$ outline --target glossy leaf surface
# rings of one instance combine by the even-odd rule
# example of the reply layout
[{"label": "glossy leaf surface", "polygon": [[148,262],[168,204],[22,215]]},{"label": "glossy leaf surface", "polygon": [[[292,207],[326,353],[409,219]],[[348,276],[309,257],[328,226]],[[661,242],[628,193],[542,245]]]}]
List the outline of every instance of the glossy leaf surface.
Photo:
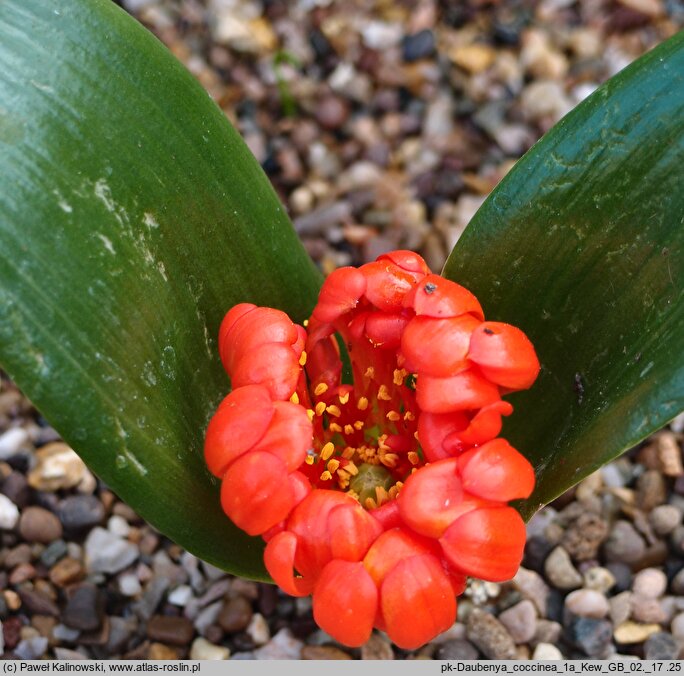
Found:
[{"label": "glossy leaf surface", "polygon": [[522,508],[526,516],[684,410],[684,106],[684,33],[678,34],[610,80],[557,125],[521,159],[481,207],[447,262],[444,274],[470,288],[481,301],[488,318],[511,323],[523,329],[533,341],[543,366],[540,378],[530,391],[510,397],[516,409],[501,432],[533,462],[537,473],[537,489]]},{"label": "glossy leaf surface", "polygon": [[219,362],[216,340],[220,320],[232,305],[243,300],[281,308],[300,321],[310,312],[319,284],[318,274],[300,245],[265,175],[222,113],[192,77],[153,36],[109,0],[4,0],[0,5],[0,363],[97,474],[154,526],[201,558],[239,574],[263,577],[262,544],[233,528],[220,509],[218,485],[205,468],[201,453],[205,423],[230,386]]}]

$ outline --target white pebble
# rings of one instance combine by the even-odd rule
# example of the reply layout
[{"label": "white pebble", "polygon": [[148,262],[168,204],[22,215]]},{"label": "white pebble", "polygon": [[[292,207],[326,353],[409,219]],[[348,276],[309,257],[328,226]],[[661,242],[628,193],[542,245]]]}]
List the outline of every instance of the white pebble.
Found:
[{"label": "white pebble", "polygon": [[118,515],[112,515],[108,521],[107,526],[110,532],[120,537],[125,538],[130,534],[130,526],[124,518]]},{"label": "white pebble", "polygon": [[582,617],[600,619],[604,617],[609,613],[610,607],[607,598],[601,593],[595,590],[589,589],[580,589],[569,593],[565,600],[565,608],[575,615]]},{"label": "white pebble", "polygon": [[187,585],[180,585],[171,591],[168,596],[168,602],[179,607],[184,607],[192,597],[193,593],[191,587]]},{"label": "white pebble", "polygon": [[190,660],[225,660],[229,658],[230,652],[228,648],[213,644],[203,638],[199,637],[192,644],[190,654]]},{"label": "white pebble", "polygon": [[28,432],[24,429],[19,427],[9,429],[0,436],[0,460],[6,460],[14,455],[25,446],[29,445],[30,440]]},{"label": "white pebble", "polygon": [[265,645],[270,639],[270,631],[267,623],[264,617],[259,613],[255,613],[246,629],[246,633],[250,636],[256,645]]},{"label": "white pebble", "polygon": [[131,573],[122,574],[118,579],[119,591],[124,595],[130,597],[136,596],[142,592],[142,588],[137,576]]},{"label": "white pebble", "polygon": [[563,660],[564,656],[557,647],[549,643],[544,643],[542,642],[537,645],[532,655],[532,660]]},{"label": "white pebble", "polygon": [[632,589],[635,594],[648,598],[656,599],[663,595],[667,587],[667,577],[663,571],[653,568],[647,568],[638,572],[635,576],[632,585]]},{"label": "white pebble", "polygon": [[16,525],[19,519],[19,509],[8,497],[3,494],[0,494],[0,530],[12,530]]}]

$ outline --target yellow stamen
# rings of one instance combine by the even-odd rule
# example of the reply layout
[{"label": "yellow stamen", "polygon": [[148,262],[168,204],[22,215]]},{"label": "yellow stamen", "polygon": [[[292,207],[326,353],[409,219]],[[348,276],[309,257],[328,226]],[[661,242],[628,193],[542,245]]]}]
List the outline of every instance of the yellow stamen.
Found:
[{"label": "yellow stamen", "polygon": [[310,423],[313,419],[315,414],[315,411],[312,409],[308,409],[306,410],[307,418],[308,416]]},{"label": "yellow stamen", "polygon": [[418,465],[420,461],[420,458],[418,453],[414,451],[412,451],[408,453],[408,459],[410,463],[414,465]]},{"label": "yellow stamen", "polygon": [[327,467],[327,469],[332,473],[336,472],[339,468],[340,464],[340,461],[336,459],[332,459],[328,462]]},{"label": "yellow stamen", "polygon": [[357,408],[362,411],[367,409],[368,407],[369,402],[367,398],[365,397],[360,397],[357,403]]},{"label": "yellow stamen", "polygon": [[386,416],[389,420],[394,422],[399,420],[401,419],[401,415],[397,412],[392,410],[387,413]]},{"label": "yellow stamen", "polygon": [[354,455],[356,451],[356,449],[350,447],[346,447],[342,453],[342,457],[346,459],[351,459]]},{"label": "yellow stamen", "polygon": [[386,385],[382,384],[380,387],[377,395],[378,399],[386,401],[390,401],[392,398]]},{"label": "yellow stamen", "polygon": [[413,421],[415,420],[415,416],[411,411],[407,411],[404,415],[404,420],[409,421]]},{"label": "yellow stamen", "polygon": [[373,379],[375,375],[375,371],[374,367],[370,366],[369,366],[364,374],[365,377]]},{"label": "yellow stamen", "polygon": [[395,369],[393,373],[393,383],[398,386],[402,385],[407,374],[406,369]]},{"label": "yellow stamen", "polygon": [[394,468],[398,460],[398,455],[393,453],[385,453],[380,455],[380,462],[385,466],[390,468]]},{"label": "yellow stamen", "polygon": [[315,412],[318,417],[322,416],[326,409],[326,404],[323,402],[318,402],[315,408]]},{"label": "yellow stamen", "polygon": [[370,510],[375,509],[377,506],[375,502],[372,498],[368,497],[365,501],[365,507]]},{"label": "yellow stamen", "polygon": [[359,501],[359,494],[352,490],[348,490],[350,491],[347,491],[347,495],[353,498],[358,501]]},{"label": "yellow stamen", "polygon": [[353,462],[349,462],[349,463],[345,465],[344,470],[350,474],[350,475],[354,475],[358,474],[359,470]]},{"label": "yellow stamen", "polygon": [[307,359],[307,355],[306,351],[302,351],[302,352],[299,359],[299,364],[300,366],[304,366],[306,363]]},{"label": "yellow stamen", "polygon": [[309,319],[305,319],[303,322],[303,327],[308,327],[309,323]]},{"label": "yellow stamen", "polygon": [[359,420],[358,420],[354,422],[353,426],[357,431],[362,429],[364,426],[364,422]]},{"label": "yellow stamen", "polygon": [[324,393],[329,389],[327,384],[322,382],[318,384],[314,390],[314,395],[319,396]]},{"label": "yellow stamen", "polygon": [[315,461],[315,459],[313,455],[307,455],[305,458],[305,463],[308,465],[313,465]]},{"label": "yellow stamen", "polygon": [[332,479],[332,476],[330,472],[326,470],[320,476],[320,480],[323,481],[327,481]]},{"label": "yellow stamen", "polygon": [[342,431],[342,427],[338,424],[334,422],[330,424],[329,429],[331,432],[336,433],[341,433]]},{"label": "yellow stamen", "polygon": [[417,430],[415,433],[414,431],[414,438],[418,441],[420,442]]},{"label": "yellow stamen", "polygon": [[376,494],[376,501],[378,506],[380,506],[389,499],[388,493],[384,487],[380,486],[376,486],[375,490]]},{"label": "yellow stamen", "polygon": [[344,405],[348,402],[350,394],[351,393],[347,392],[344,394],[338,395],[339,400],[340,404]]},{"label": "yellow stamen", "polygon": [[335,417],[339,417],[341,415],[341,411],[339,407],[335,405],[328,405],[325,410],[331,415]]},{"label": "yellow stamen", "polygon": [[295,404],[299,404],[299,398],[297,393],[295,391],[290,398],[290,401]]},{"label": "yellow stamen", "polygon": [[346,435],[350,435],[353,434],[354,430],[354,427],[350,424],[346,424],[344,427],[344,431]]},{"label": "yellow stamen", "polygon": [[323,447],[320,454],[323,460],[328,461],[326,460],[330,459],[334,451],[334,444],[331,442],[327,442]]}]

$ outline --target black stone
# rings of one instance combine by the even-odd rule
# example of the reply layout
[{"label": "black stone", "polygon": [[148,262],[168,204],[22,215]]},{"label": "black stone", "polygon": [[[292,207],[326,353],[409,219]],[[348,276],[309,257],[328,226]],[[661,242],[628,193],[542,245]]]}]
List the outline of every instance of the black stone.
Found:
[{"label": "black stone", "polygon": [[430,29],[426,29],[411,35],[405,36],[402,42],[403,57],[404,61],[411,62],[421,59],[431,57],[435,51],[435,38],[433,33]]},{"label": "black stone", "polygon": [[585,653],[588,657],[605,658],[610,653],[612,645],[612,626],[610,622],[605,620],[581,617],[575,617],[569,622],[567,630],[567,637],[570,643]]},{"label": "black stone", "polygon": [[101,626],[103,615],[103,605],[99,591],[95,585],[86,583],[73,590],[61,617],[62,622],[69,627],[83,631],[93,631],[97,629]]},{"label": "black stone", "polygon": [[105,509],[103,504],[94,495],[74,495],[66,498],[60,502],[58,509],[58,515],[65,530],[72,532],[76,532],[91,528],[99,524],[104,520],[105,514]]},{"label": "black stone", "polygon": [[674,660],[678,658],[679,652],[679,648],[675,639],[670,633],[664,632],[659,632],[649,636],[644,645],[645,659],[650,660]]}]

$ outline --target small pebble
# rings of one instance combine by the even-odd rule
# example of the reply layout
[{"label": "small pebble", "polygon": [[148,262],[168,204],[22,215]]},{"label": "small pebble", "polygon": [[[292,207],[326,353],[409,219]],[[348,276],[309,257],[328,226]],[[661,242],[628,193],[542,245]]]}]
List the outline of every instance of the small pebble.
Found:
[{"label": "small pebble", "polygon": [[537,644],[532,655],[532,660],[561,660],[565,659],[562,653],[555,645],[548,643],[542,643]]},{"label": "small pebble", "polygon": [[58,510],[59,517],[64,528],[70,532],[74,532],[93,527],[101,523],[105,516],[105,509],[103,505],[97,497],[92,495],[74,495],[66,498],[60,502]]},{"label": "small pebble", "polygon": [[252,620],[253,612],[251,604],[246,599],[241,596],[239,596],[226,600],[217,619],[218,623],[226,632],[231,633],[245,630]]},{"label": "small pebble", "polygon": [[627,521],[622,520],[618,520],[614,525],[604,545],[605,556],[607,561],[623,562],[629,564],[638,561],[644,554],[646,547],[644,540],[635,529],[633,525]]},{"label": "small pebble", "polygon": [[472,643],[464,639],[452,639],[441,644],[436,651],[436,659],[443,660],[474,660],[478,659],[479,652]]},{"label": "small pebble", "polygon": [[558,546],[548,556],[544,564],[544,570],[546,577],[556,589],[566,590],[578,589],[582,584],[583,580],[582,576],[574,566],[568,553],[563,547]]},{"label": "small pebble", "polygon": [[631,644],[642,643],[651,635],[661,631],[660,624],[642,624],[631,621],[627,621],[616,627],[614,631],[614,637],[617,642],[623,644]]},{"label": "small pebble", "polygon": [[301,659],[306,660],[351,660],[352,658],[349,654],[338,648],[333,646],[321,646],[305,645],[301,651]]},{"label": "small pebble", "polygon": [[116,573],[131,565],[139,556],[139,552],[134,544],[117,536],[102,528],[97,527],[90,531],[85,543],[85,549],[86,565],[91,572]]},{"label": "small pebble", "polygon": [[506,628],[516,644],[528,643],[536,633],[537,614],[535,606],[531,601],[526,599],[500,613],[498,619]]},{"label": "small pebble", "polygon": [[653,568],[648,568],[638,572],[635,576],[633,581],[632,588],[633,592],[638,595],[646,598],[657,599],[665,593],[667,586],[667,577],[663,571]]},{"label": "small pebble", "polygon": [[185,607],[189,601],[193,596],[192,588],[187,585],[179,585],[168,594],[168,602],[179,607]]},{"label": "small pebble", "polygon": [[25,508],[19,520],[19,531],[24,540],[31,542],[36,542],[47,544],[62,537],[62,526],[57,516],[48,510],[35,506]]},{"label": "small pebble", "polygon": [[467,624],[467,637],[488,659],[516,659],[517,653],[514,640],[501,622],[492,615],[478,608],[473,608],[468,617]]},{"label": "small pebble", "polygon": [[193,641],[189,656],[191,660],[225,660],[229,658],[230,652],[228,648],[223,646],[218,646],[211,643],[204,638],[198,637]]},{"label": "small pebble", "polygon": [[566,632],[571,643],[584,652],[587,656],[601,659],[605,659],[612,651],[612,624],[606,620],[587,617],[578,617],[571,620],[568,628]]},{"label": "small pebble", "polygon": [[245,630],[247,634],[251,637],[255,645],[260,646],[266,644],[270,639],[270,632],[268,624],[263,616],[259,613],[255,613],[252,617],[248,625]]},{"label": "small pebble", "polygon": [[584,586],[589,589],[595,590],[604,594],[612,589],[616,585],[616,580],[611,571],[606,568],[599,566],[593,566],[585,571],[583,577]]},{"label": "small pebble", "polygon": [[0,493],[0,530],[10,530],[14,529],[19,520],[20,513],[18,507],[5,495]]},{"label": "small pebble", "polygon": [[674,660],[678,658],[680,649],[678,643],[672,635],[666,632],[658,632],[649,636],[644,645],[645,660]]},{"label": "small pebble", "polygon": [[267,644],[254,651],[254,655],[256,659],[280,659],[293,660],[300,659],[303,646],[302,641],[295,639],[290,630],[286,628],[279,631]]},{"label": "small pebble", "polygon": [[676,506],[666,504],[655,507],[649,514],[649,521],[653,529],[657,535],[664,536],[672,532],[682,521],[682,513]]},{"label": "small pebble", "polygon": [[547,603],[549,595],[549,589],[541,576],[534,571],[520,567],[512,582],[514,586],[521,592],[523,596],[531,600],[535,605],[541,617],[546,617],[547,611]]},{"label": "small pebble", "polygon": [[78,587],[69,591],[69,599],[61,615],[62,624],[81,631],[93,631],[99,628],[102,622],[103,612],[103,600],[96,586],[91,584],[83,584]]},{"label": "small pebble", "polygon": [[391,645],[386,638],[375,632],[374,632],[366,643],[361,646],[361,658],[365,660],[394,660],[394,655]]},{"label": "small pebble", "polygon": [[194,634],[194,629],[192,623],[186,617],[175,617],[171,616],[155,615],[150,620],[147,625],[147,634],[148,638],[159,643],[170,644],[177,646],[184,646],[189,644]]},{"label": "small pebble", "polygon": [[30,445],[30,438],[28,433],[24,428],[16,427],[8,430],[0,434],[0,460],[7,460],[23,449]]},{"label": "small pebble", "polygon": [[569,593],[565,600],[565,608],[573,614],[580,617],[599,619],[603,618],[608,615],[610,607],[607,598],[600,592],[590,589],[580,589]]}]

